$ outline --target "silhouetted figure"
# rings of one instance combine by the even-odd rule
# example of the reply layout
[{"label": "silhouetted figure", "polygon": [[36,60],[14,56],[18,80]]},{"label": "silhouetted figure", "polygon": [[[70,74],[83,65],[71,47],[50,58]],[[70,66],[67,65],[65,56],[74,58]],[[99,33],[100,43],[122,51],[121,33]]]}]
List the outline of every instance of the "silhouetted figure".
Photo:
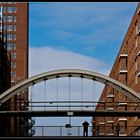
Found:
[{"label": "silhouetted figure", "polygon": [[119,136],[120,126],[119,122],[116,127],[117,136]]},{"label": "silhouetted figure", "polygon": [[89,123],[86,121],[82,123],[83,127],[83,136],[88,136],[88,127]]}]

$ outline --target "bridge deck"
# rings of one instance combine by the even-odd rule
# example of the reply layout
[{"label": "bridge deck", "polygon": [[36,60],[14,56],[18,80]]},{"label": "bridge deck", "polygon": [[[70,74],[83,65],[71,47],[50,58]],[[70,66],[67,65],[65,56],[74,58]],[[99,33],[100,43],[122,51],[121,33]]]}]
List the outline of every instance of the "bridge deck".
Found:
[{"label": "bridge deck", "polygon": [[114,116],[124,116],[128,117],[129,115],[129,117],[140,116],[140,112],[136,111],[88,111],[86,110],[82,111],[84,110],[78,111],[73,110],[69,111],[65,110],[58,111],[60,110],[56,111],[29,111],[25,110],[27,111],[0,111],[0,116],[4,117],[9,116],[17,117],[18,116],[29,116],[44,117],[56,117],[71,116],[85,116],[89,117],[94,116],[105,116],[109,117]]}]

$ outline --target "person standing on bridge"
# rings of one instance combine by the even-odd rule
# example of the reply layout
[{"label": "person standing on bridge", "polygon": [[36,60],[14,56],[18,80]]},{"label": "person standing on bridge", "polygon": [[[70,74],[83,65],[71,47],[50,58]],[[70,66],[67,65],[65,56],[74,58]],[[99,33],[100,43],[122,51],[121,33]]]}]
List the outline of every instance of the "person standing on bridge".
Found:
[{"label": "person standing on bridge", "polygon": [[119,122],[116,127],[116,131],[118,137],[119,136],[120,126]]},{"label": "person standing on bridge", "polygon": [[83,136],[88,136],[88,127],[89,123],[86,121],[82,123],[83,127]]}]

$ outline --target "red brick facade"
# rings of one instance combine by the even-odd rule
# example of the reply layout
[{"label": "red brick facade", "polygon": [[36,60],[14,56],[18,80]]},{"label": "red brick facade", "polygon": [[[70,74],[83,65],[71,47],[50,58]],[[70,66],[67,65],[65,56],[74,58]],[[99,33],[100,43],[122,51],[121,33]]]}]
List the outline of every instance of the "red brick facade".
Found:
[{"label": "red brick facade", "polygon": [[[131,88],[139,94],[140,92],[140,10],[140,4],[139,2],[135,12],[135,13],[129,27],[119,52],[115,61],[112,69],[109,76],[123,83]],[[117,131],[116,130],[118,122],[121,127],[120,128],[119,135],[121,136],[129,135],[127,136],[134,135],[140,135],[140,131],[138,127],[128,127],[131,126],[139,126],[140,124],[140,119],[137,117],[96,117],[94,121],[95,121],[95,124],[92,124],[101,128],[98,132],[98,135],[117,135]],[[135,103],[130,105],[134,107],[129,107],[130,103],[126,103],[131,101],[130,99],[121,93],[112,88],[108,86],[105,86],[105,87],[100,98],[100,101],[107,102],[113,102],[108,106],[116,104],[112,108],[112,110],[135,110],[137,109]],[[99,103],[98,104],[96,108],[97,109],[101,109],[101,107]],[[97,129],[93,131],[95,131],[97,136]],[[105,109],[108,109],[107,105]],[[116,102],[120,102],[121,103],[116,103]]]},{"label": "red brick facade", "polygon": [[[29,7],[28,3],[16,2],[0,2],[1,9],[2,13],[2,17],[4,25],[4,31],[7,35],[7,40],[5,36],[5,42],[7,42],[7,49],[11,54],[11,84],[12,86],[18,83],[23,80],[27,79],[28,77],[28,29]],[[13,118],[11,118],[10,124],[11,128],[9,132],[9,135],[13,135],[17,134],[18,135],[22,135],[17,133],[22,130],[18,128],[19,125],[21,129],[21,124],[20,124],[23,119],[24,118],[15,117]],[[28,100],[28,94],[24,92],[21,96],[17,95],[12,98],[11,101],[10,105],[12,106],[11,109],[12,110],[18,110],[20,105],[19,100],[29,101]],[[26,122],[27,124],[27,119],[23,121]]]}]

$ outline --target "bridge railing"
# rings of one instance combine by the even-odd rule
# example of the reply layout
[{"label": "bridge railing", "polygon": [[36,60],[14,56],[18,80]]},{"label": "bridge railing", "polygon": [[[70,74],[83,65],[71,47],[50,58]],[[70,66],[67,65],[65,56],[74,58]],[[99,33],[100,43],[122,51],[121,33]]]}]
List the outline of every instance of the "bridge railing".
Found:
[{"label": "bridge railing", "polygon": [[[61,137],[66,136],[75,136],[79,137],[83,136],[83,127],[81,126],[73,126],[69,127],[61,126],[34,126],[35,130],[35,132],[36,132],[34,136],[57,136]],[[123,132],[124,127],[122,126],[120,126],[119,132],[116,126],[113,127],[113,128],[109,126],[104,126],[104,129],[102,129],[97,126],[91,127],[93,126],[89,126],[88,129],[88,135],[89,137],[100,136],[140,136],[140,132],[139,134],[137,130],[140,129],[139,127],[135,126],[129,126],[126,128],[133,129],[135,130],[133,134],[130,134],[125,131],[125,129]]]},{"label": "bridge railing", "polygon": [[[33,136],[33,137],[40,136],[51,137],[55,136],[62,137],[73,137],[71,136],[82,137],[83,135],[83,126],[72,126],[68,127],[68,125],[64,126],[34,126],[32,130],[32,131],[22,127],[17,125],[18,126],[10,126],[11,129],[7,128],[4,129],[4,126],[0,126],[1,133],[0,134],[5,133],[1,136]],[[136,126],[127,126],[127,129],[122,126],[121,125],[119,129],[118,130],[117,126],[111,127],[113,126],[89,126],[88,129],[88,135],[89,137],[100,136],[120,136],[139,136],[140,138],[140,127]],[[133,131],[134,132],[130,134],[129,131],[131,128]],[[14,134],[13,135],[9,135],[9,132],[9,131],[13,131],[10,134]],[[14,127],[18,128],[16,132],[15,130]],[[1,131],[4,130],[5,130],[5,132]],[[31,135],[26,135],[29,134],[30,134],[31,132]]]},{"label": "bridge railing", "polygon": [[[130,111],[133,110],[133,111],[137,109],[135,108],[139,109],[140,105],[140,103],[132,102],[106,102],[88,101],[45,101],[47,102],[43,101],[25,102],[19,102],[21,101],[17,102],[17,103],[15,111],[18,110],[33,110],[31,111],[40,110],[46,111],[55,110],[92,110],[92,111],[96,109],[97,110],[104,110],[108,111],[119,110],[124,110],[124,106],[125,108],[125,109]],[[13,102],[11,102],[9,106],[9,103],[8,105],[6,104],[1,107],[4,108],[0,110],[3,110],[8,111],[9,109],[14,107],[15,103]],[[98,103],[98,107],[97,105]]]},{"label": "bridge railing", "polygon": [[[64,136],[83,136],[83,127],[81,126],[73,126],[69,127],[63,126],[34,126],[35,130],[35,132],[36,132],[34,136],[61,136],[59,137]],[[92,136],[92,126],[89,126],[88,136]]]}]

